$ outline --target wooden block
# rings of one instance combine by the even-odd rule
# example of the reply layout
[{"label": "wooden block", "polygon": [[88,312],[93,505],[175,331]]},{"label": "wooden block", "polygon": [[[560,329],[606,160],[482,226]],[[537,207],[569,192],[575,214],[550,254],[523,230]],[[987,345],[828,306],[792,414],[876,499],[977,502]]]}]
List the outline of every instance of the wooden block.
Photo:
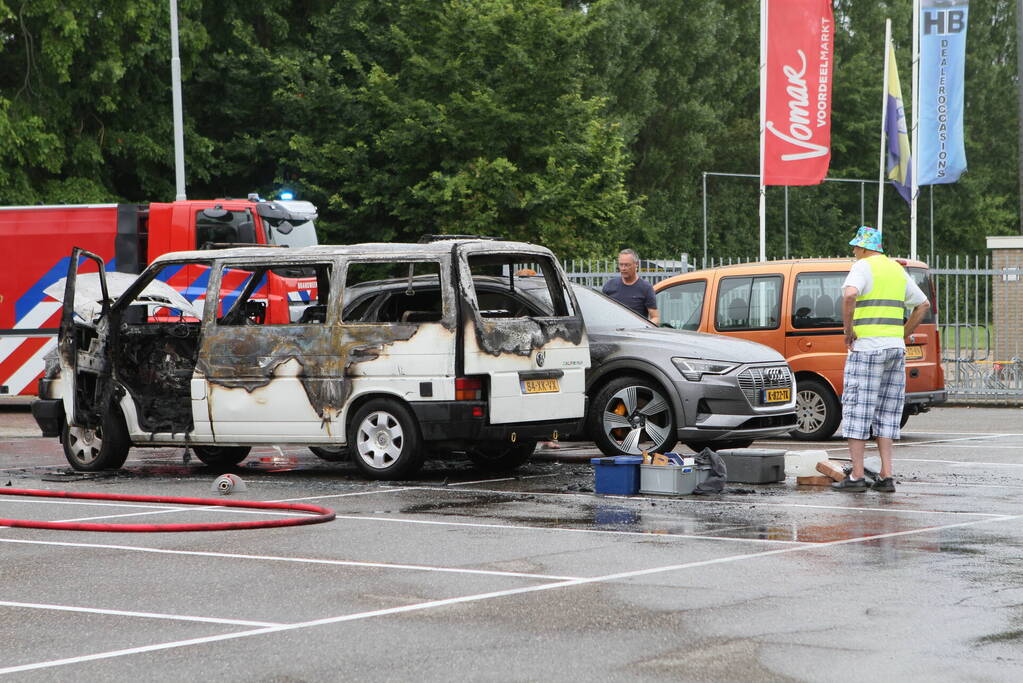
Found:
[{"label": "wooden block", "polygon": [[816,470],[825,475],[834,481],[840,481],[844,479],[845,475],[842,466],[830,460],[824,460],[816,464]]},{"label": "wooden block", "polygon": [[659,466],[667,465],[672,464],[672,461],[664,455],[659,453],[655,453],[652,457],[652,462],[651,464]]},{"label": "wooden block", "polygon": [[796,478],[797,485],[806,486],[830,486],[833,480],[829,477],[823,476],[802,476]]}]

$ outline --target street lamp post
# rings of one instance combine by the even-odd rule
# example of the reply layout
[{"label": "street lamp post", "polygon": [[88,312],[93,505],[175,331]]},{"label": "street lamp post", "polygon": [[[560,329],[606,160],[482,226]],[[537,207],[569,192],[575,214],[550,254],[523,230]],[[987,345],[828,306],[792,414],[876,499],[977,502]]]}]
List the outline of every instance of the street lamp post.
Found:
[{"label": "street lamp post", "polygon": [[181,77],[178,37],[177,0],[169,0],[170,8],[170,15],[172,58],[171,63],[173,114],[175,158],[176,200],[186,200],[183,134],[183,117],[182,110]]}]

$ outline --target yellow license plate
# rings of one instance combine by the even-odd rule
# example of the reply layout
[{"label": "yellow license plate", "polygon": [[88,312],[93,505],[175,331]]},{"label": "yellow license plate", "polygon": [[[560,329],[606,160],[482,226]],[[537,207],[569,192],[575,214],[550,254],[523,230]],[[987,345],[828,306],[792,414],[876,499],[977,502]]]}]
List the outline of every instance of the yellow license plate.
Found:
[{"label": "yellow license plate", "polygon": [[906,347],[906,360],[918,360],[923,358],[924,354],[923,347],[918,345],[911,345]]},{"label": "yellow license plate", "polygon": [[791,399],[791,388],[784,388],[782,389],[770,389],[764,390],[764,403],[787,402]]},{"label": "yellow license plate", "polygon": [[552,393],[559,392],[560,388],[558,379],[537,379],[533,380],[522,380],[522,387],[523,393],[529,394],[544,393]]}]

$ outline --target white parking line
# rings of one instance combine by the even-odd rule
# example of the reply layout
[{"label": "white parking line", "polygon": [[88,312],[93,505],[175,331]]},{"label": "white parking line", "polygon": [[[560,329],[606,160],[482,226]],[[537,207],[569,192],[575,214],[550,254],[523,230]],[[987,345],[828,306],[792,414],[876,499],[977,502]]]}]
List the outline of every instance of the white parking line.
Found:
[{"label": "white parking line", "polygon": [[933,459],[919,458],[910,458],[898,457],[895,462],[920,462],[935,463],[962,466],[983,466],[1006,467],[1023,467],[1023,463],[1007,463],[985,462],[954,460]]},{"label": "white parking line", "polygon": [[561,473],[550,473],[548,474],[514,476],[499,478],[495,478],[479,480],[458,482],[450,482],[445,486],[452,487],[463,485],[474,485],[476,484],[519,480],[560,476]]},{"label": "white parking line", "polygon": [[[106,503],[84,502],[72,499],[48,500],[35,498],[29,499],[9,499],[0,495],[0,503],[68,505],[104,506],[135,508],[152,508],[145,512],[130,513],[59,520],[54,521],[61,523],[81,522],[172,513],[176,512],[207,511],[221,511],[241,514],[291,516],[294,512],[267,510],[251,510],[222,506],[191,506],[173,507],[126,503]],[[270,502],[290,502],[367,495],[378,493],[386,493],[409,490],[414,487],[400,487],[398,488],[370,491],[355,492],[269,501]],[[1,525],[0,529],[9,528]]]},{"label": "white parking line", "polygon": [[0,606],[34,609],[98,614],[156,619],[184,621],[231,625],[265,627],[282,626],[281,622],[268,622],[181,615],[155,613],[80,607],[76,606],[0,601]]},{"label": "white parking line", "polygon": [[733,537],[720,537],[692,534],[680,534],[662,533],[658,531],[630,531],[603,529],[579,529],[567,527],[546,527],[489,523],[460,522],[391,518],[366,515],[338,515],[336,519],[343,519],[363,521],[400,523],[421,525],[446,526],[526,531],[610,535],[667,538],[677,538],[755,543],[786,544],[804,545],[804,542],[780,540]]},{"label": "white parking line", "polygon": [[571,580],[577,577],[518,572],[418,565],[311,558],[305,558],[201,551],[174,550],[151,547],[52,541],[44,541],[21,539],[0,539],[0,543],[98,549],[112,549],[124,551],[159,554],[279,562],[303,564],[345,566],[364,568],[379,568],[441,573],[461,574],[546,580]]},{"label": "white parking line", "polygon": [[[718,505],[769,507],[823,509],[841,511],[863,511],[906,514],[978,515],[994,517],[1001,516],[996,514],[939,510],[914,510],[889,507],[855,507],[839,505],[820,505],[793,503],[770,503],[759,500],[714,500],[703,497],[675,497],[668,499],[674,504],[688,504],[697,506]],[[580,497],[593,498],[593,494],[581,493],[542,492],[529,495],[549,497]],[[630,501],[649,501],[664,502],[664,497],[632,496],[612,496],[613,500]],[[487,489],[474,489],[459,492],[475,494],[484,493],[511,495],[522,495],[522,492]],[[525,527],[543,529],[548,527]],[[447,489],[451,491],[460,491],[457,489]],[[431,489],[418,489],[426,491]]]},{"label": "white parking line", "polygon": [[[1001,434],[996,435],[976,436],[971,436],[958,438],[917,441],[895,441],[892,446],[899,447],[909,447],[925,445],[969,441],[977,441],[995,439],[1000,438],[1007,435]],[[848,445],[843,445],[825,449],[829,452],[836,451],[844,451],[848,450]],[[866,449],[873,450],[878,449],[876,443],[866,443]]]},{"label": "white parking line", "polygon": [[638,577],[760,558],[788,553],[807,551],[944,530],[994,522],[1021,519],[1023,515],[1015,515],[900,531],[815,544],[807,544],[759,552],[618,573],[589,578],[579,578],[539,585],[430,601],[390,608],[324,618],[292,624],[169,642],[2,668],[0,674],[16,673],[171,649],[341,623],[397,614],[416,612],[459,604],[471,603],[512,596],[583,585],[625,580]]}]

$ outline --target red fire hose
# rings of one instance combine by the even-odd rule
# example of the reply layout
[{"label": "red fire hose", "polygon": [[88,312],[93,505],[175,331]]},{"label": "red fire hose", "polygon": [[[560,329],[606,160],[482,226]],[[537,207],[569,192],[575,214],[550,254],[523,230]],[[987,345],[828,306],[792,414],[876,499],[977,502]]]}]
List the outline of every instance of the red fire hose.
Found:
[{"label": "red fire hose", "polygon": [[64,522],[52,522],[11,519],[0,519],[0,526],[45,529],[110,532],[171,532],[235,530],[295,526],[321,523],[335,520],[336,513],[330,509],[308,504],[155,496],[142,496],[128,495],[0,488],[0,494],[7,495],[114,501],[226,507],[268,510],[289,510],[313,513],[312,515],[279,519],[236,522],[176,524],[111,524]]}]

